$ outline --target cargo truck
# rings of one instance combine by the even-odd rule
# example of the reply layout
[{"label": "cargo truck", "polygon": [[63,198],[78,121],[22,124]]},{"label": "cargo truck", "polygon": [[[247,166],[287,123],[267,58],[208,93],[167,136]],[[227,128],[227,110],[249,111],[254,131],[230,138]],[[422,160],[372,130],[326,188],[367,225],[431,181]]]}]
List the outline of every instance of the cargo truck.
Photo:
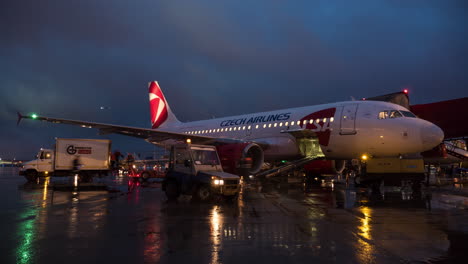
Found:
[{"label": "cargo truck", "polygon": [[[54,149],[41,149],[38,153],[35,160],[24,163],[18,174],[24,176],[28,181],[35,182],[39,177],[58,176],[70,176],[78,173],[79,182],[90,182],[94,176],[107,175],[110,169],[110,161],[111,141],[100,139],[74,139],[56,138]],[[74,166],[74,161],[78,158],[80,166],[78,171]]]},{"label": "cargo truck", "polygon": [[204,201],[208,200],[216,195],[222,196],[230,200],[237,198],[240,190],[240,177],[236,175],[224,172],[215,146],[188,144],[179,144],[171,147],[169,163],[169,167],[163,182],[162,187],[166,195],[169,200],[177,199],[181,194],[192,195],[192,198]]}]

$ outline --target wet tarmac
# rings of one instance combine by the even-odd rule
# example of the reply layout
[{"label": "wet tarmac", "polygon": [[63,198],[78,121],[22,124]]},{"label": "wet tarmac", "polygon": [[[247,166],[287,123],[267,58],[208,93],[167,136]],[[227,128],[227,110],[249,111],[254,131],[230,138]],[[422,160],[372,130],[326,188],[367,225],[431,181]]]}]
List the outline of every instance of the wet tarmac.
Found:
[{"label": "wet tarmac", "polygon": [[405,190],[392,190],[381,195],[371,194],[367,191],[344,185],[327,184],[306,186],[302,184],[282,186],[245,184],[238,201],[232,202],[220,200],[208,203],[191,202],[190,197],[183,197],[177,202],[167,202],[158,182],[141,183],[130,181],[124,177],[108,177],[95,180],[95,184],[79,190],[59,188],[72,183],[72,178],[53,178],[37,185],[28,183],[11,168],[0,168],[0,235],[0,263],[231,263],[466,263],[465,252],[468,252],[468,210],[440,200],[439,195],[427,192],[417,195]]}]

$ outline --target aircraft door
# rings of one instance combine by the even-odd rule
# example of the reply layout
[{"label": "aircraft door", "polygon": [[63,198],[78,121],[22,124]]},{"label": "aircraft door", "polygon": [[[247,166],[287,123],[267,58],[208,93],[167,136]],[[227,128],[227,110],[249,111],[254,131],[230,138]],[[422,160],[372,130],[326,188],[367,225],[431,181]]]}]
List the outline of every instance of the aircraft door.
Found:
[{"label": "aircraft door", "polygon": [[356,134],[356,128],[355,130],[356,120],[356,116],[358,105],[359,104],[346,104],[348,105],[344,105],[342,111],[340,121],[340,135],[352,135]]}]

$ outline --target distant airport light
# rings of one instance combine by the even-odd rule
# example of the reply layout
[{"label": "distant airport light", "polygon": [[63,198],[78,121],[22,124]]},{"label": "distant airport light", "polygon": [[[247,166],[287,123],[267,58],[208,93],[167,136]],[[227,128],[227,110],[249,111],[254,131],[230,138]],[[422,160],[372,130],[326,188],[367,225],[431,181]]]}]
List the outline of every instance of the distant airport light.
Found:
[{"label": "distant airport light", "polygon": [[38,117],[37,114],[32,114],[31,117],[32,119],[36,119]]},{"label": "distant airport light", "polygon": [[361,159],[365,161],[366,160],[368,160],[368,156],[365,154],[364,153],[361,157]]}]

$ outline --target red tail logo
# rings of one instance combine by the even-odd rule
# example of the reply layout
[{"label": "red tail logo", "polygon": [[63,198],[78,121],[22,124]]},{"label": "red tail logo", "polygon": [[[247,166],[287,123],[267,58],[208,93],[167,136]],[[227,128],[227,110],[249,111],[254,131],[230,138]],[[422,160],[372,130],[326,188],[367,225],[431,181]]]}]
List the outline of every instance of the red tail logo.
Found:
[{"label": "red tail logo", "polygon": [[312,124],[309,121],[305,127],[316,133],[320,144],[325,146],[329,146],[330,135],[331,133],[330,128],[332,120],[330,119],[334,117],[337,108],[328,108],[308,115],[301,119],[301,127],[303,127],[303,122],[306,120],[314,120]]},{"label": "red tail logo", "polygon": [[151,82],[150,85],[149,89],[150,111],[151,116],[152,126],[153,129],[158,128],[161,124],[165,122],[168,116],[167,106],[166,101],[162,92],[157,82]]}]

